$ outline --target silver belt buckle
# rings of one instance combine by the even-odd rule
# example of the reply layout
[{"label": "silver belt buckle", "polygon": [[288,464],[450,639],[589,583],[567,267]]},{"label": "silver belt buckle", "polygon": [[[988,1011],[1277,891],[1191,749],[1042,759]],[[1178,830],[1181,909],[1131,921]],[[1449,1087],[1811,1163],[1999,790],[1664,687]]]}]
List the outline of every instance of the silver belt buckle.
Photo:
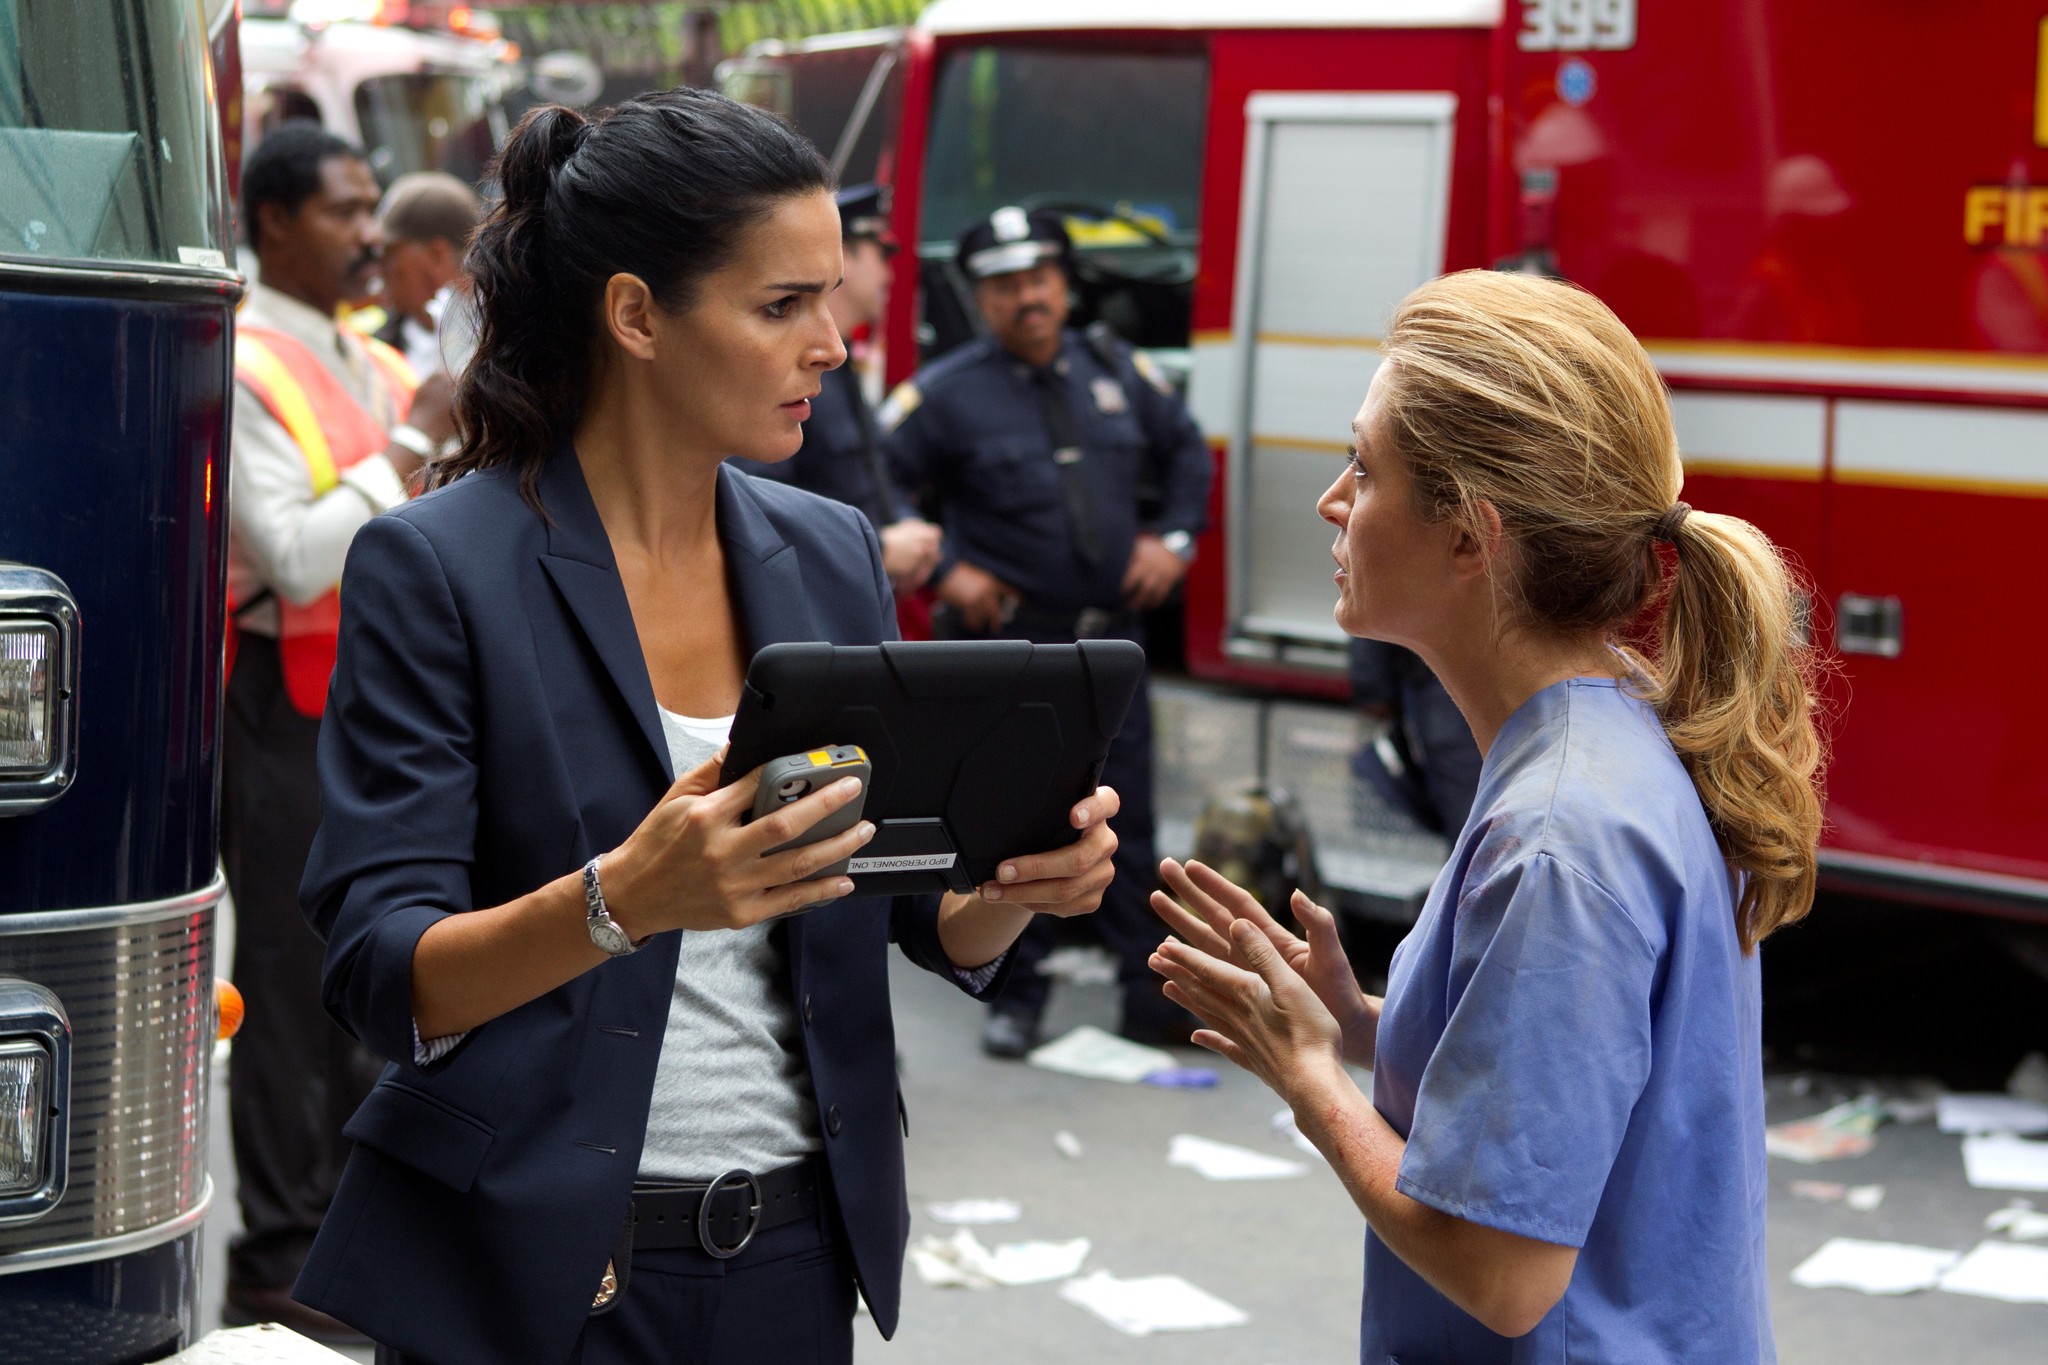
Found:
[{"label": "silver belt buckle", "polygon": [[[719,1176],[706,1189],[696,1217],[696,1228],[702,1250],[717,1260],[731,1259],[745,1249],[759,1228],[763,1204],[763,1194],[758,1178],[746,1169],[733,1169]],[[751,1200],[747,1227],[737,1243],[728,1248],[717,1245],[711,1235],[712,1206],[715,1196],[730,1182],[736,1182],[750,1189]]]},{"label": "silver belt buckle", "polygon": [[1114,621],[1114,614],[1106,609],[1090,607],[1082,610],[1075,619],[1074,632],[1077,639],[1093,639],[1102,638]]}]

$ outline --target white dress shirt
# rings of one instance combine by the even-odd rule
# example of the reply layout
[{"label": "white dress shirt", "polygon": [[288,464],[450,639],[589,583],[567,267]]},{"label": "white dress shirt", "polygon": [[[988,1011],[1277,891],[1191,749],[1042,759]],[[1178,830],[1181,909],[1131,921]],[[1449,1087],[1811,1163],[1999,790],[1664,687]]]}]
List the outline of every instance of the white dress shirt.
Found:
[{"label": "white dress shirt", "polygon": [[[381,451],[340,472],[340,484],[316,499],[306,462],[292,438],[252,390],[236,383],[229,496],[230,530],[229,582],[236,603],[249,603],[267,588],[298,606],[315,602],[338,583],[352,536],[368,519],[405,501],[407,491],[394,466]],[[386,431],[395,424],[396,402],[361,339],[315,309],[275,289],[257,283],[240,313],[238,323],[271,328],[307,346]],[[275,602],[266,602],[242,614],[237,625],[255,634],[277,636],[278,618]]]}]

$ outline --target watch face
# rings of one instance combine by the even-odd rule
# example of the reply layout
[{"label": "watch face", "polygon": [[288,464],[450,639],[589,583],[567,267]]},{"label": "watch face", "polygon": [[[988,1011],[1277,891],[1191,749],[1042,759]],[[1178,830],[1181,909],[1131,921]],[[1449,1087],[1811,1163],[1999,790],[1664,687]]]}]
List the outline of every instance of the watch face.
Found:
[{"label": "watch face", "polygon": [[614,922],[608,919],[590,921],[589,932],[594,943],[604,951],[614,956],[623,955],[632,951],[632,944],[624,931]]}]

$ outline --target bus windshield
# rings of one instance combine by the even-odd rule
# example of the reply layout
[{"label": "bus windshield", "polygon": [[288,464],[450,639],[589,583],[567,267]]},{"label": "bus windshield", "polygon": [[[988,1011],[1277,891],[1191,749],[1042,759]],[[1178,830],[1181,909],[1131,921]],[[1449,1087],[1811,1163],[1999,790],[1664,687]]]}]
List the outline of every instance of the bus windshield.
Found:
[{"label": "bus windshield", "polygon": [[921,235],[928,246],[949,245],[966,226],[1005,205],[1045,205],[1071,211],[1085,207],[1127,220],[1121,233],[1108,223],[1099,243],[1077,236],[1077,245],[1135,243],[1149,232],[1186,248],[1195,243],[1203,147],[1207,59],[1197,51],[1106,51],[1059,47],[986,46],[957,49],[943,59],[933,105]]},{"label": "bus windshield", "polygon": [[0,256],[46,262],[90,261],[226,268],[227,220],[218,146],[220,128],[199,5],[188,0],[0,0]]}]

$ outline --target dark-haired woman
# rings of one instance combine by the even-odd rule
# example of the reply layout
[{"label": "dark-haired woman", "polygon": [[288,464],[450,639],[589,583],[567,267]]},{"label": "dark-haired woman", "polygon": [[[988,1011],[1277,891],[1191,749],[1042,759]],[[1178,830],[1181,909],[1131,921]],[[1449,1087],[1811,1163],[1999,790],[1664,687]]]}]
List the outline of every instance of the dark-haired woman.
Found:
[{"label": "dark-haired woman", "polygon": [[[1646,353],[1609,309],[1583,290],[1535,277],[1467,271],[1424,284],[1399,307],[1354,429],[1352,457],[1317,509],[1336,528],[1337,622],[1350,632],[1412,647],[1444,682],[1485,756],[1474,806],[1414,928],[1394,955],[1383,1002],[1359,990],[1328,913],[1297,895],[1300,939],[1212,869],[1166,863],[1162,872],[1185,907],[1154,897],[1177,932],[1152,962],[1207,1027],[1194,1038],[1254,1071],[1280,1094],[1342,1179],[1368,1224],[1360,1362],[1759,1364],[1775,1359],[1767,1286],[1758,942],[1808,912],[1815,882],[1820,748],[1792,579],[1768,539],[1739,519],[1689,509],[1665,387]],[[1647,606],[1659,630],[1654,662],[1621,644]],[[1374,1068],[1369,1099],[1344,1062]],[[1676,557],[1667,593],[1658,545]]]},{"label": "dark-haired woman", "polygon": [[753,779],[717,788],[718,758],[752,650],[781,639],[873,644],[893,634],[892,598],[874,533],[855,510],[721,468],[723,457],[788,458],[822,374],[845,357],[823,299],[840,278],[840,231],[824,168],[810,145],[773,118],[706,92],[680,91],[633,100],[590,121],[557,106],[536,111],[513,133],[498,167],[504,193],[471,251],[481,341],[457,394],[465,445],[425,497],[363,529],[348,560],[338,665],[321,750],[323,823],[303,887],[307,912],[325,940],[328,1008],[391,1065],[347,1130],[357,1145],[296,1295],[374,1336],[387,1360],[455,1364],[849,1360],[856,1282],[885,1334],[896,1321],[907,1217],[886,968],[887,943],[979,995],[997,988],[1007,950],[1032,914],[1092,911],[1110,875],[1116,793],[1104,788],[1074,808],[1075,845],[1015,862],[978,895],[845,901],[845,879],[803,880],[866,841],[867,824],[803,850],[763,855],[854,796],[845,782],[748,826]]}]

